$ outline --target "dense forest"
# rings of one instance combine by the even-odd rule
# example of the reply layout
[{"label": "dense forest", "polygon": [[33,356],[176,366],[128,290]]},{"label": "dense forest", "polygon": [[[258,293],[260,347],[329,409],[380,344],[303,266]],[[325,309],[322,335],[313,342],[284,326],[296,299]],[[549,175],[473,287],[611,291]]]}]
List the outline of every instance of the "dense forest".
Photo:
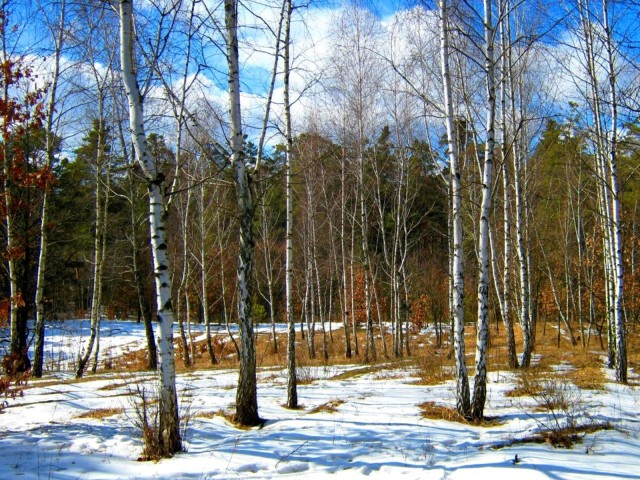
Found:
[{"label": "dense forest", "polygon": [[[457,409],[466,418],[483,418],[490,325],[506,331],[509,367],[527,367],[535,350],[536,327],[557,328],[558,341],[603,347],[619,382],[627,382],[627,333],[634,334],[640,314],[640,164],[638,3],[624,0],[513,1],[508,0],[411,2],[384,13],[368,2],[261,2],[161,0],[131,1],[3,0],[0,21],[2,75],[0,79],[1,244],[0,297],[5,373],[43,376],[42,348],[47,322],[88,318],[92,326],[75,374],[84,375],[98,346],[100,319],[143,321],[148,328],[147,368],[158,369],[161,386],[161,445],[167,455],[180,449],[173,362],[191,365],[199,357],[218,363],[211,325],[240,325],[235,347],[240,368],[235,419],[239,424],[258,425],[254,324],[270,323],[272,350],[285,349],[289,376],[287,405],[296,408],[296,349],[305,349],[309,358],[337,361],[353,358],[365,363],[413,355],[412,333],[428,330],[456,363]],[[470,390],[465,357],[464,328],[477,332],[474,381]],[[207,325],[205,346],[197,349],[188,332],[192,323]],[[288,323],[288,341],[281,342],[274,324]]]}]

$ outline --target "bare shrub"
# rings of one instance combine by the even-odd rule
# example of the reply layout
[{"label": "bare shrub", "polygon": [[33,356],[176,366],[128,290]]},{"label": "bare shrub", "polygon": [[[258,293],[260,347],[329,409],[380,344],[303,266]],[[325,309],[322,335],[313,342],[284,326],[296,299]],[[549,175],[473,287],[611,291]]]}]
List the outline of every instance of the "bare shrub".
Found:
[{"label": "bare shrub", "polygon": [[134,415],[131,420],[135,428],[139,431],[143,444],[143,450],[141,456],[137,458],[140,461],[156,461],[162,458],[164,453],[160,442],[159,431],[159,409],[158,394],[156,390],[147,386],[142,383],[135,383],[130,390]]},{"label": "bare shrub", "polygon": [[[538,424],[538,433],[531,438],[524,440],[543,441],[554,445],[568,448],[581,441],[585,434],[599,430],[612,428],[610,424],[597,422],[587,414],[587,406],[582,398],[581,390],[565,378],[543,378],[524,375],[520,378],[526,379],[526,390],[535,403],[534,413],[529,413],[529,409],[521,407],[524,412]],[[544,415],[536,415],[536,413],[544,413]]]},{"label": "bare shrub", "polygon": [[[171,455],[166,451],[159,434],[160,430],[159,394],[158,387],[155,382],[145,384],[144,380],[136,382],[129,379],[127,384],[131,407],[133,411],[133,415],[129,417],[129,421],[138,431],[143,444],[142,454],[138,457],[138,461],[156,461]],[[193,392],[193,388],[188,385],[183,388],[178,402],[179,410],[179,420],[181,440],[186,438],[188,426],[192,417],[191,409]]]},{"label": "bare shrub", "polygon": [[0,413],[2,413],[9,404],[9,400],[14,400],[17,398],[24,396],[24,388],[25,388],[29,378],[29,372],[21,374],[18,374],[14,376],[4,376],[0,377]]},{"label": "bare shrub", "polygon": [[296,369],[297,383],[300,385],[310,384],[316,381],[323,380],[328,380],[334,378],[335,370],[325,366],[319,366],[298,364]]}]

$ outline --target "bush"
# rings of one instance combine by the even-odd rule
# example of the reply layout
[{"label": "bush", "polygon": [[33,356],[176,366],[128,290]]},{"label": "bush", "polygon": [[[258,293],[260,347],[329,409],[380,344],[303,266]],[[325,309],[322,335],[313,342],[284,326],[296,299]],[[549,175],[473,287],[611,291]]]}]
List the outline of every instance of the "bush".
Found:
[{"label": "bush", "polygon": [[137,382],[131,391],[134,416],[131,423],[138,429],[143,443],[143,450],[141,456],[137,459],[140,461],[156,461],[163,457],[162,447],[159,440],[159,406],[157,393],[145,385]]},{"label": "bush", "polygon": [[24,396],[24,389],[27,383],[29,376],[30,375],[27,373],[11,377],[7,376],[0,377],[0,413],[2,413],[9,403],[9,400],[15,400],[16,398]]},{"label": "bush", "polygon": [[[160,427],[159,394],[155,383],[151,386],[139,381],[128,387],[134,416],[129,420],[138,431],[143,444],[142,454],[138,457],[138,461],[157,461],[170,455],[174,452],[167,452],[165,447],[160,440]],[[191,417],[191,394],[193,390],[189,387],[185,387],[178,402],[179,408],[179,415],[180,435],[183,441],[186,437],[188,424]]]},{"label": "bush", "polygon": [[535,412],[544,412],[543,416],[527,413],[538,424],[539,433],[529,440],[546,442],[554,445],[568,448],[580,441],[584,435],[598,430],[612,428],[608,423],[597,423],[587,412],[587,406],[583,400],[580,389],[566,379],[544,378],[535,378],[530,375],[525,375],[522,387],[535,402]]}]

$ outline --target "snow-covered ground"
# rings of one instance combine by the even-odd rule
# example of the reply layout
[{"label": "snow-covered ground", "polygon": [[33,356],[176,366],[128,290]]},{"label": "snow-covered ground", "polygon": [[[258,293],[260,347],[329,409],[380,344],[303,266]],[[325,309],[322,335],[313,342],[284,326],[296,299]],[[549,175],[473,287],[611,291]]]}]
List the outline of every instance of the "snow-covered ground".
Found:
[{"label": "snow-covered ground", "polygon": [[[46,323],[46,337],[44,357],[44,370],[48,373],[75,371],[75,363],[84,350],[90,333],[90,321],[86,319],[76,320],[54,321]],[[99,357],[102,364],[124,353],[137,350],[144,347],[146,340],[144,325],[133,321],[102,320],[100,324],[99,342],[100,346]],[[203,324],[193,323],[190,327],[193,338],[197,341],[205,338],[205,328]],[[211,324],[212,335],[226,335],[226,325]],[[271,324],[260,324],[255,326],[257,334],[267,334],[271,332]],[[7,354],[8,342],[0,343],[0,358]],[[9,339],[9,329],[0,327],[0,338]],[[276,333],[286,333],[286,325],[276,324]],[[237,324],[230,324],[230,330],[234,336],[239,334]],[[35,329],[34,323],[29,322],[29,331],[34,333]],[[33,347],[28,352],[33,360]],[[174,332],[177,337],[177,323],[174,327]],[[31,345],[35,341],[30,337]],[[337,324],[333,324],[333,328],[337,328]]]},{"label": "snow-covered ground", "polygon": [[[285,375],[283,369],[261,369],[259,376],[259,413],[268,422],[261,428],[240,431],[214,412],[233,409],[237,372],[228,370],[199,371],[180,375],[181,407],[190,417],[185,438],[186,452],[156,463],[136,461],[142,448],[134,423],[135,386],[139,381],[152,388],[155,378],[148,374],[110,374],[94,376],[82,382],[62,381],[66,374],[56,374],[56,380],[31,381],[24,397],[11,401],[0,418],[0,479],[125,479],[142,478],[165,479],[267,479],[274,478],[351,479],[355,478],[519,480],[534,479],[640,479],[640,393],[637,387],[607,383],[605,392],[581,391],[578,415],[588,414],[593,421],[610,421],[616,429],[587,434],[582,442],[569,449],[534,443],[510,443],[533,434],[548,421],[548,413],[534,410],[532,399],[504,397],[504,392],[513,387],[514,375],[491,371],[486,415],[499,417],[501,423],[487,428],[422,418],[419,405],[427,400],[452,406],[454,385],[449,383],[429,387],[412,383],[417,372],[390,365],[377,371],[349,376],[340,374],[359,366],[304,367],[303,375],[315,381],[299,386],[299,398],[305,409],[294,411],[285,409]],[[115,321],[109,337],[114,349],[131,349],[145,341],[141,325],[127,324],[118,329]],[[113,414],[98,419],[81,415],[114,408]],[[334,412],[312,410],[331,401]],[[52,335],[53,342],[63,341]]]}]

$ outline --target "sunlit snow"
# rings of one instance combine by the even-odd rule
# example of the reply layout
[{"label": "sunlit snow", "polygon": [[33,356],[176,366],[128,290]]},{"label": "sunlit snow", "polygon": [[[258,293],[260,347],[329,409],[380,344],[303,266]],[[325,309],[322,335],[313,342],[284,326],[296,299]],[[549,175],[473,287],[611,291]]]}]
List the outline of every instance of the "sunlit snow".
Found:
[{"label": "sunlit snow", "polygon": [[[72,381],[65,362],[76,354],[82,342],[74,329],[78,322],[59,323],[48,340],[49,366],[59,366],[64,371],[48,374],[42,381],[31,380],[23,398],[11,400],[0,418],[0,479],[237,479],[303,478],[316,479],[477,479],[481,480],[574,479],[640,479],[640,393],[637,386],[622,386],[609,382],[604,392],[581,391],[582,411],[595,421],[610,421],[616,429],[590,433],[570,450],[545,444],[516,442],[538,431],[548,413],[535,411],[529,398],[506,398],[503,393],[513,386],[513,373],[490,372],[487,415],[501,418],[502,424],[488,428],[423,418],[418,404],[428,401],[453,406],[454,386],[450,382],[435,386],[424,386],[414,383],[416,372],[393,365],[351,376],[339,375],[358,366],[303,367],[302,373],[313,382],[298,386],[303,410],[285,410],[285,370],[271,368],[259,370],[259,415],[267,421],[262,428],[239,430],[215,412],[233,409],[237,372],[230,370],[202,370],[178,376],[181,410],[190,417],[185,437],[186,452],[156,463],[136,461],[142,449],[139,434],[133,424],[136,384],[152,388],[156,377],[145,373],[100,373],[81,382]],[[143,326],[132,322],[103,322],[102,350],[106,356],[145,346]],[[113,408],[116,414],[100,418],[80,417],[90,411]],[[311,413],[312,409],[334,400],[336,412]]]}]

